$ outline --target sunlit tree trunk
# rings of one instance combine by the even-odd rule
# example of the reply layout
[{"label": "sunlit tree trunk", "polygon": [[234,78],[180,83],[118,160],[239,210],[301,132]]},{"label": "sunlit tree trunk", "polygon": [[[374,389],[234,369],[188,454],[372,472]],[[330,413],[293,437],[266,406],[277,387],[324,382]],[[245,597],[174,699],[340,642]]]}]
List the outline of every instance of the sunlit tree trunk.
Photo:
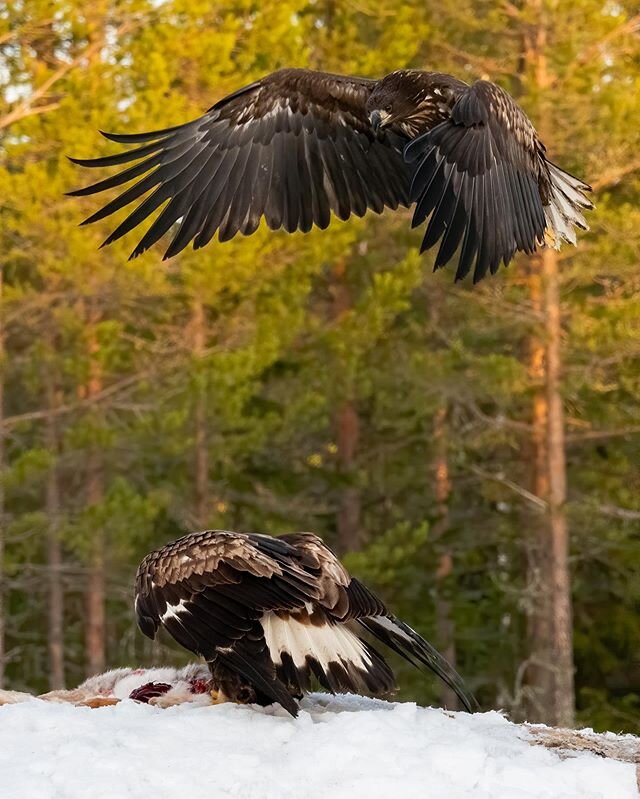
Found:
[{"label": "sunlit tree trunk", "polygon": [[[341,552],[358,551],[362,545],[361,534],[361,495],[358,486],[354,485],[357,453],[360,435],[360,421],[355,400],[348,395],[340,404],[335,415],[337,457],[340,473],[346,478],[338,500],[337,517],[337,526],[338,546]],[[351,294],[346,279],[346,263],[341,260],[334,265],[332,272],[333,315],[336,320],[343,316],[352,306]]]},{"label": "sunlit tree trunk", "polygon": [[[527,526],[531,533],[528,548],[528,650],[529,666],[527,670],[528,696],[525,709],[528,720],[541,722],[550,720],[554,703],[554,682],[552,652],[553,630],[551,596],[551,566],[548,518],[539,508],[528,507],[526,513]],[[531,436],[528,448],[531,466],[531,490],[537,496],[546,500],[549,494],[548,454],[547,449],[548,404],[545,388],[545,342],[539,333],[533,333],[529,342],[529,375],[536,388],[532,401]],[[540,266],[535,258],[530,261],[529,288],[532,307],[537,317],[543,318],[542,279]]]},{"label": "sunlit tree trunk", "polygon": [[6,583],[5,560],[5,519],[4,514],[5,508],[4,481],[5,459],[4,400],[5,370],[5,341],[3,295],[3,266],[0,262],[0,690],[4,687],[5,680],[6,642],[5,617]]},{"label": "sunlit tree trunk", "polygon": [[[87,674],[91,675],[105,670],[106,633],[105,618],[105,566],[104,531],[99,527],[94,530],[88,565],[86,596],[86,623],[85,638]],[[95,305],[91,304],[88,309],[87,318],[87,332],[89,367],[89,376],[85,389],[85,397],[90,401],[101,393],[103,385],[103,380],[101,368],[98,358],[97,326],[99,318]],[[97,443],[92,443],[87,456],[85,489],[87,506],[98,504],[104,500],[104,466],[102,454]]]},{"label": "sunlit tree trunk", "polygon": [[[571,727],[575,722],[574,673],[572,635],[571,583],[569,560],[569,535],[566,514],[566,469],[563,402],[561,392],[561,360],[562,336],[559,288],[558,257],[556,250],[546,249],[532,263],[533,272],[530,283],[532,304],[540,309],[540,340],[532,348],[532,366],[537,359],[542,361],[541,374],[542,380],[533,407],[533,435],[534,461],[537,473],[535,491],[548,504],[533,548],[538,556],[536,571],[540,578],[538,589],[540,596],[534,598],[536,621],[532,626],[534,654],[538,648],[543,654],[539,665],[533,671],[533,677],[547,671],[539,686],[533,685],[534,691],[539,688],[544,705],[541,720],[553,724]],[[544,9],[541,0],[531,0],[539,24],[528,34],[526,53],[538,96],[544,98],[553,82],[545,55],[547,43]],[[549,108],[544,99],[538,104],[539,134],[548,145],[550,141]]]},{"label": "sunlit tree trunk", "polygon": [[[341,492],[338,510],[337,524],[339,547],[342,552],[357,551],[361,546],[361,500],[359,488],[354,485],[345,485]],[[356,455],[359,439],[359,417],[353,400],[346,400],[339,408],[336,416],[337,432],[337,452],[341,473],[352,480],[356,462]]]},{"label": "sunlit tree trunk", "polygon": [[[436,596],[435,600],[436,622],[439,648],[454,668],[456,664],[455,629],[450,602],[447,596],[447,582],[453,571],[453,555],[443,544],[442,540],[449,528],[449,500],[451,492],[448,452],[447,406],[444,401],[437,409],[433,421],[433,441],[435,452],[433,463],[433,487],[434,491],[436,520],[432,528],[432,536],[439,553],[436,571]],[[459,709],[458,698],[453,690],[443,683],[440,687],[440,699],[443,706],[451,710]]]},{"label": "sunlit tree trunk", "polygon": [[56,409],[59,403],[57,390],[51,369],[46,369],[46,386],[47,404],[49,412],[46,421],[45,435],[46,447],[52,459],[47,477],[46,490],[47,542],[48,627],[47,631],[49,662],[49,682],[51,691],[64,687],[64,630],[63,626],[64,598],[62,580],[62,552],[59,534],[61,508],[58,466],[59,446],[59,437],[57,425]]},{"label": "sunlit tree trunk", "polygon": [[[209,458],[207,438],[207,423],[206,390],[199,380],[196,387],[194,414],[194,460],[195,482],[195,520],[197,525],[201,527],[206,526],[210,510],[209,481]],[[204,354],[206,346],[206,319],[204,306],[201,299],[197,298],[193,300],[192,313],[192,351],[197,362]]]},{"label": "sunlit tree trunk", "polygon": [[556,250],[545,250],[542,256],[545,291],[545,325],[547,340],[546,375],[546,387],[548,407],[548,421],[547,434],[549,481],[548,506],[549,527],[551,539],[551,582],[554,632],[553,639],[553,659],[555,667],[555,702],[556,724],[567,727],[573,727],[575,722],[574,672],[573,649],[573,628],[569,550],[569,533],[565,506],[567,496],[564,407],[561,392],[561,339],[562,335],[558,272],[558,256]]}]

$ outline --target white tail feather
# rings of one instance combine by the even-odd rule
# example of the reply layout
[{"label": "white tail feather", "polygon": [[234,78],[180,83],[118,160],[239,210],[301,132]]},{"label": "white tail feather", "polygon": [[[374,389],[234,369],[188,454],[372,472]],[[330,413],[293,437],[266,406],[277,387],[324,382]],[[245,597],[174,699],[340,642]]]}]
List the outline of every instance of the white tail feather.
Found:
[{"label": "white tail feather", "polygon": [[544,209],[547,226],[545,237],[547,244],[558,249],[563,240],[576,245],[575,226],[588,231],[588,226],[580,209],[592,209],[593,205],[584,192],[590,191],[590,187],[578,179],[548,161],[552,190],[549,204]]},{"label": "white tail feather", "polygon": [[280,662],[282,653],[287,651],[297,668],[305,668],[307,656],[314,658],[326,670],[331,662],[348,662],[365,671],[371,666],[371,658],[361,640],[350,630],[342,625],[327,623],[319,626],[303,623],[291,617],[286,620],[279,618],[275,613],[267,612],[262,616],[261,621],[267,646],[274,662]]}]

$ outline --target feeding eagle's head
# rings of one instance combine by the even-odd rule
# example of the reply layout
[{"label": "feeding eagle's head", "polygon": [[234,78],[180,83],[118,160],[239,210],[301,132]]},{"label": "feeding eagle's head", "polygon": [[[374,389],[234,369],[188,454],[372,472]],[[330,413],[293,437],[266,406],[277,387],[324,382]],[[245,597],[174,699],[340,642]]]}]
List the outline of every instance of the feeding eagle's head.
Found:
[{"label": "feeding eagle's head", "polygon": [[139,626],[152,639],[162,625],[182,646],[204,657],[210,667],[214,700],[268,705],[277,701],[295,717],[297,702],[310,687],[313,678],[328,691],[386,695],[396,688],[393,673],[380,653],[361,636],[368,633],[415,665],[429,668],[453,689],[466,709],[472,712],[476,702],[447,661],[420,635],[390,614],[375,595],[349,574],[321,539],[307,532],[275,537],[220,531],[207,531],[188,535],[148,555],[139,566],[136,581],[135,608]]}]

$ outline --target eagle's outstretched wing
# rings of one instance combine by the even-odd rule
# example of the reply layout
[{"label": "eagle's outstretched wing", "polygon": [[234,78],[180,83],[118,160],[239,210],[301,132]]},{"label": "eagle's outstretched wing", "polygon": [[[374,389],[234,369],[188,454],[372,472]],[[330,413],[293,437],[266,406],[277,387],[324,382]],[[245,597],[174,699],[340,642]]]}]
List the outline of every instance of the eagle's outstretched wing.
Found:
[{"label": "eagle's outstretched wing", "polygon": [[456,279],[464,278],[474,265],[474,283],[483,278],[489,269],[494,274],[502,261],[507,265],[517,251],[531,253],[549,237],[555,245],[562,238],[576,244],[573,226],[588,229],[580,209],[593,207],[583,193],[591,188],[546,160],[545,151],[530,120],[511,97],[497,85],[481,80],[462,90],[447,119],[407,145],[403,157],[414,166],[410,200],[417,202],[412,225],[419,226],[430,216],[421,252],[441,241],[434,268],[443,267],[460,247]]},{"label": "eagle's outstretched wing", "polygon": [[320,538],[306,532],[278,538],[220,531],[207,531],[186,536],[145,557],[139,568],[136,581],[136,614],[141,631],[152,638],[162,624],[181,645],[213,662],[222,662],[295,715],[297,708],[293,698],[308,689],[313,675],[326,690],[386,694],[394,688],[394,676],[382,657],[357,634],[365,629],[413,663],[430,668],[454,689],[466,708],[472,711],[475,702],[454,670],[424,639],[389,614],[381,601],[349,575]]},{"label": "eagle's outstretched wing", "polygon": [[104,180],[69,194],[90,195],[142,178],[84,221],[95,222],[134,202],[154,189],[107,238],[105,245],[121,237],[165,205],[132,253],[133,258],[152,246],[178,219],[182,220],[164,257],[175,255],[193,240],[195,249],[206,245],[218,230],[221,242],[240,232],[247,236],[255,231],[263,215],[271,229],[309,231],[313,225],[326,229],[332,212],[343,220],[354,214],[362,217],[369,208],[376,212],[408,204],[410,170],[401,157],[406,139],[394,132],[373,132],[364,107],[376,81],[297,69],[283,69],[220,100],[200,119],[176,127],[142,134],[103,134],[116,142],[140,147],[97,159],[71,159],[74,163],[93,168],[137,163]]}]

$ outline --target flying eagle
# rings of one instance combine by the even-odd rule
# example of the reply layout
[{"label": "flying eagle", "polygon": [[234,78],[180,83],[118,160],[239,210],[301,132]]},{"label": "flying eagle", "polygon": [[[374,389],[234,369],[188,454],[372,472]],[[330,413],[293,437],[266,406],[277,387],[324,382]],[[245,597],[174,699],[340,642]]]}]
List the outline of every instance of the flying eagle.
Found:
[{"label": "flying eagle", "polygon": [[147,555],[140,565],[136,576],[135,607],[138,625],[143,633],[153,639],[162,625],[180,645],[205,658],[210,668],[213,700],[268,705],[277,702],[295,717],[298,713],[297,701],[309,689],[313,676],[327,691],[387,695],[395,689],[394,675],[384,658],[360,636],[367,632],[416,666],[428,667],[453,689],[470,713],[477,705],[458,674],[426,640],[388,612],[383,603],[357,579],[351,578],[333,552],[312,533],[296,533],[275,538],[265,535],[237,533],[216,530],[189,534]]},{"label": "flying eagle", "polygon": [[501,87],[482,79],[470,85],[444,73],[398,70],[377,81],[299,69],[281,69],[235,92],[213,105],[203,117],[179,126],[146,133],[102,134],[114,142],[138,147],[96,159],[70,159],[76,163],[91,168],[134,164],[110,177],[70,194],[90,195],[142,178],[84,221],[95,222],[149,194],[106,239],[104,245],[117,240],[163,207],[130,256],[139,256],[179,221],[164,258],[177,254],[192,241],[195,249],[205,246],[217,232],[220,241],[255,232],[263,216],[271,229],[310,231],[313,225],[325,229],[333,214],[342,219],[414,204],[413,227],[428,221],[421,252],[440,242],[434,268],[444,266],[459,252],[456,280],[465,277],[473,267],[474,283],[510,261],[517,251],[533,252],[539,244],[576,243],[574,227],[588,229],[581,211],[593,206],[584,194],[591,188],[546,159],[544,147],[528,117]]}]

